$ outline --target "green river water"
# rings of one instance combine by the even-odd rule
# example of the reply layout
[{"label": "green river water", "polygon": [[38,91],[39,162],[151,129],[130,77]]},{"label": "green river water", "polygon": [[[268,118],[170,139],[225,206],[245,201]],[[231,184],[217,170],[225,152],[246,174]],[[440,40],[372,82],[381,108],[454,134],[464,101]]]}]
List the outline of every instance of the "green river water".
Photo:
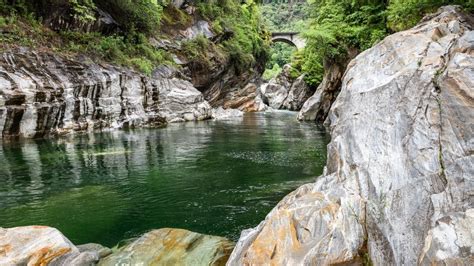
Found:
[{"label": "green river water", "polygon": [[137,236],[151,229],[167,227],[182,228],[202,233],[223,236],[236,240],[243,229],[256,226],[285,195],[302,184],[313,181],[322,172],[326,158],[326,146],[329,141],[329,135],[314,123],[298,123],[293,112],[249,113],[243,117],[227,121],[208,121],[173,124],[161,129],[146,129],[86,134],[50,139],[0,143],[0,227],[11,227],[25,225],[46,225],[58,228],[75,244],[94,242],[113,247],[120,240]]}]

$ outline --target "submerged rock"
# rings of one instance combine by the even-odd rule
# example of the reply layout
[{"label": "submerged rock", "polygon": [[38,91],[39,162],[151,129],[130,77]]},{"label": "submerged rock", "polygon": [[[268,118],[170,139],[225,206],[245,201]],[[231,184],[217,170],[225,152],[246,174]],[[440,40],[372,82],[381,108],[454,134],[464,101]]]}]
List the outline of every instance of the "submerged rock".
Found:
[{"label": "submerged rock", "polygon": [[89,244],[78,245],[77,247],[80,252],[96,252],[99,256],[99,258],[103,258],[108,256],[108,255],[112,254],[112,250],[109,248],[108,248],[96,243],[87,243]]},{"label": "submerged rock", "polygon": [[6,229],[0,228],[0,265],[55,265],[74,266],[93,265],[99,260],[100,256],[98,252],[92,250],[82,251],[76,247],[63,235],[56,229],[44,226],[26,226]]},{"label": "submerged rock", "polygon": [[113,254],[100,261],[99,266],[132,265],[191,265],[195,266],[204,265],[225,265],[226,262],[233,248],[234,244],[225,238],[213,236],[204,235],[180,229],[172,229],[166,228],[164,229],[154,230],[145,234],[133,242],[126,245]]},{"label": "submerged rock", "polygon": [[391,35],[375,46],[359,55],[349,64],[342,83],[342,89],[328,116],[331,127],[332,140],[328,147],[328,163],[324,175],[314,183],[305,185],[283,199],[257,228],[244,231],[227,265],[298,265],[352,263],[363,257],[369,258],[374,265],[472,265],[474,256],[473,220],[474,156],[474,129],[472,125],[474,116],[474,17],[461,13],[455,6],[441,8],[437,14],[427,17],[413,29]]},{"label": "submerged rock", "polygon": [[225,109],[221,107],[219,107],[212,110],[212,119],[219,120],[223,120],[230,119],[243,116],[243,112],[237,109]]}]

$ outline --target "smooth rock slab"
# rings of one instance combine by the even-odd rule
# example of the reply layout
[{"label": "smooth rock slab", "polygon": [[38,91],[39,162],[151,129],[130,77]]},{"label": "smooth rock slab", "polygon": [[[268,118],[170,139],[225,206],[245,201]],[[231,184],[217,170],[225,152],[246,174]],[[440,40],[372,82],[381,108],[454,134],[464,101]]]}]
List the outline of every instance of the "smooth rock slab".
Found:
[{"label": "smooth rock slab", "polygon": [[92,265],[99,260],[99,253],[92,251],[88,251],[82,252],[76,247],[60,232],[54,228],[43,226],[26,226],[6,229],[0,228],[0,265],[60,265],[69,266]]},{"label": "smooth rock slab", "polygon": [[200,234],[181,229],[175,229],[163,228],[165,229],[154,230],[145,234],[133,242],[121,248],[113,254],[100,261],[99,266],[132,265],[188,265],[192,266],[207,265],[224,265],[233,249],[234,244],[225,238]]},{"label": "smooth rock slab", "polygon": [[212,119],[217,120],[224,120],[233,119],[241,117],[243,117],[243,112],[237,109],[224,109],[223,107],[213,108],[211,115]]}]

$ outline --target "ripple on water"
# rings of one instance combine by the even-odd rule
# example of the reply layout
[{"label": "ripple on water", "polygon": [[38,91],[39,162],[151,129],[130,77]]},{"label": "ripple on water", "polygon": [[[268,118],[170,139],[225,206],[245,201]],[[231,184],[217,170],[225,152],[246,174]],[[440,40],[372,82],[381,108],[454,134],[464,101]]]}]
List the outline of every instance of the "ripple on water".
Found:
[{"label": "ripple on water", "polygon": [[173,227],[186,229],[202,233],[225,236],[235,240],[243,229],[256,226],[275,205],[290,191],[320,175],[325,163],[326,145],[329,138],[312,123],[300,124],[295,119],[296,113],[286,112],[263,114],[247,114],[241,119],[223,122],[215,121],[176,124],[160,129],[148,129],[77,135],[65,138],[0,144],[0,209],[0,227],[8,227],[30,224],[43,224],[57,227],[75,243],[97,242],[111,247],[123,239],[137,236],[153,228]]}]

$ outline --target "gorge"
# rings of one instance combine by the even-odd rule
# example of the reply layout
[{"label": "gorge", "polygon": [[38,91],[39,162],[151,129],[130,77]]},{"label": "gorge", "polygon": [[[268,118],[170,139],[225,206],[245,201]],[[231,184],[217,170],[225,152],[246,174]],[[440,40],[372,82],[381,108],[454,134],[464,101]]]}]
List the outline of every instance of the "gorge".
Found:
[{"label": "gorge", "polygon": [[[288,15],[310,14],[292,26],[309,25],[303,34],[307,47],[294,52],[286,65],[269,53],[271,36],[264,23],[259,16],[259,5],[252,1],[136,1],[142,3],[129,7],[123,0],[35,2],[0,1],[0,7],[13,8],[2,12],[0,56],[0,179],[4,185],[0,189],[0,265],[470,265],[474,263],[474,17],[471,6],[429,4],[415,14],[427,14],[421,19],[399,21],[399,0],[384,4],[320,1],[265,2],[267,15],[285,5],[298,5]],[[15,14],[22,8],[35,11],[41,20]],[[267,79],[265,74],[275,61],[282,69]],[[148,23],[160,15],[159,26]],[[411,7],[403,4],[403,13]]]}]

